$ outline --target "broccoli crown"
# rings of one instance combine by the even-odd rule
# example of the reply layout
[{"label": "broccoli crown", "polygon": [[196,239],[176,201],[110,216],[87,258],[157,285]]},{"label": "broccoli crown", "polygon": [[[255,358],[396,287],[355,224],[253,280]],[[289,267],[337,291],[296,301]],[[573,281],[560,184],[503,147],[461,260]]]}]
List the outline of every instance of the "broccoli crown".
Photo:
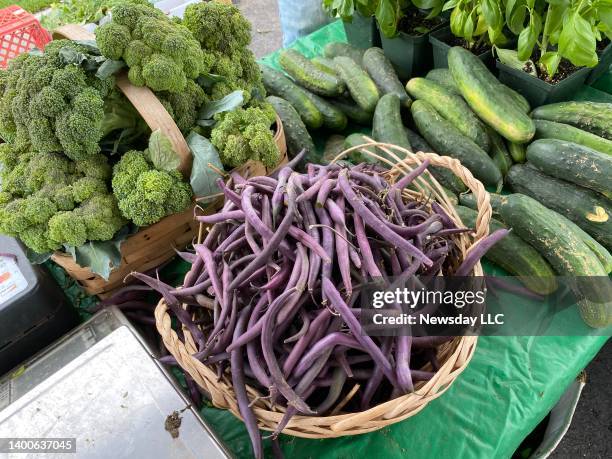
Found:
[{"label": "broccoli crown", "polygon": [[114,166],[112,184],[114,193],[118,200],[119,208],[123,216],[131,220],[138,226],[147,226],[157,222],[168,215],[183,211],[191,205],[192,191],[190,185],[184,182],[180,173],[156,170],[148,160],[143,152],[131,151],[122,156],[121,160]]},{"label": "broccoli crown", "polygon": [[218,121],[211,133],[211,141],[218,150],[223,164],[235,168],[249,160],[258,160],[268,167],[272,167],[279,163],[280,153],[274,141],[273,134],[270,128],[272,123],[269,112],[261,108],[251,107],[246,109],[239,109],[221,114],[216,117]]},{"label": "broccoli crown", "polygon": [[198,42],[187,28],[180,24],[171,20],[160,11],[151,6],[142,4],[127,3],[116,6],[112,9],[112,20],[95,29],[96,41],[103,55],[114,60],[123,59],[129,68],[128,77],[135,86],[147,86],[155,91],[166,91],[176,93],[183,91],[187,84],[187,80],[197,78],[201,73],[209,71],[210,67]]},{"label": "broccoli crown", "polygon": [[98,154],[78,162],[73,162],[63,155],[56,153],[36,153],[24,148],[5,143],[0,149],[0,180],[2,184],[0,195],[0,232],[20,238],[25,245],[39,253],[57,250],[64,245],[79,246],[90,240],[109,240],[126,222],[118,208],[116,199],[109,191],[107,183],[111,176],[111,169],[105,156]]},{"label": "broccoli crown", "polygon": [[105,107],[104,98],[110,94],[115,85],[114,78],[102,80],[88,73],[81,67],[65,63],[61,57],[64,50],[69,49],[85,54],[89,53],[85,46],[66,40],[56,40],[47,45],[44,54],[24,54],[12,61],[2,79],[0,106],[0,133],[5,141],[13,143],[18,146],[30,145],[32,150],[42,153],[62,153],[74,160],[82,159],[100,152],[99,142],[107,132],[103,131],[105,116]]},{"label": "broccoli crown", "polygon": [[179,93],[165,92],[161,92],[157,94],[161,101],[175,121],[180,130],[186,135],[189,131],[197,123],[199,108],[208,101],[208,97],[202,88],[192,80],[188,80],[185,90]]}]

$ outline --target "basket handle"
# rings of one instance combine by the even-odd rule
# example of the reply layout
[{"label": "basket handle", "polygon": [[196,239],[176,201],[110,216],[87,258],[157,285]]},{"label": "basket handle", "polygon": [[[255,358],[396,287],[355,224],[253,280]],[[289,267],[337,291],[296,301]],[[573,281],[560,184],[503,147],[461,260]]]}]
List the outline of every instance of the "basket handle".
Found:
[{"label": "basket handle", "polygon": [[[190,176],[192,163],[192,156],[188,144],[172,118],[154,93],[148,87],[137,87],[130,83],[124,71],[117,76],[117,86],[143,118],[152,131],[160,130],[170,141],[174,150],[180,157],[179,170],[187,180]],[[95,40],[95,35],[87,31],[77,24],[69,24],[57,28],[53,33],[53,38],[64,38],[72,40]]]}]

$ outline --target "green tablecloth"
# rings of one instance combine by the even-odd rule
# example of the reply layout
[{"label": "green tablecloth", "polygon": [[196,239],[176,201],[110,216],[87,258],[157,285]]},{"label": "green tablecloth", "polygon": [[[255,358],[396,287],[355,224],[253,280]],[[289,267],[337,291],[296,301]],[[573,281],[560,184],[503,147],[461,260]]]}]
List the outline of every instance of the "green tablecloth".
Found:
[{"label": "green tablecloth", "polygon": [[[567,337],[546,336],[542,337],[480,337],[474,358],[464,372],[444,395],[432,402],[417,415],[402,422],[370,434],[326,440],[308,440],[285,436],[280,437],[283,450],[288,458],[364,458],[375,457],[400,458],[509,458],[527,435],[531,432],[553,407],[569,384],[597,353],[608,338],[600,336],[583,336]],[[242,424],[227,412],[205,407],[202,414],[237,457],[251,457],[250,441]],[[346,41],[342,25],[338,21],[296,42],[293,47],[310,57],[321,54],[323,46],[330,41]],[[576,99],[612,102],[612,96],[600,90],[586,87],[576,95]],[[612,89],[612,74],[608,74],[595,86]],[[273,65],[277,65],[277,53],[263,59]],[[576,321],[580,320],[577,313],[573,311]]]}]

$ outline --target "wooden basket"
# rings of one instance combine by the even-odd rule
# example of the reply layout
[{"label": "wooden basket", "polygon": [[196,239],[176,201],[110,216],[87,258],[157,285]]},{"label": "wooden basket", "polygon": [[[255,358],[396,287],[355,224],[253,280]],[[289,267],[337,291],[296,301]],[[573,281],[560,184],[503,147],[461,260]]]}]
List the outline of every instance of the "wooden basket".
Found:
[{"label": "wooden basket", "polygon": [[[475,352],[477,336],[463,336],[455,339],[439,347],[436,354],[441,366],[431,380],[415,384],[415,391],[378,405],[366,411],[355,413],[344,413],[322,417],[295,415],[282,433],[305,438],[327,438],[367,433],[401,421],[418,413],[431,401],[443,394],[466,367]],[[167,304],[161,299],[155,311],[156,325],[166,347],[183,370],[187,372],[199,386],[209,394],[214,406],[231,411],[236,417],[241,418],[229,375],[225,372],[219,380],[215,366],[207,366],[192,356],[197,350],[190,332],[183,327],[183,339],[173,330]],[[429,158],[431,165],[447,168],[460,178],[476,196],[478,204],[478,214],[475,232],[471,235],[462,235],[458,240],[458,245],[464,257],[471,250],[488,234],[492,212],[489,195],[481,183],[456,159],[431,153],[413,153],[395,146],[373,142],[365,146],[382,148],[397,161],[396,163],[380,158],[392,167],[389,173],[393,179]],[[255,389],[247,385],[247,392],[260,429],[273,431],[284,416],[285,408],[275,405]],[[462,224],[461,220],[436,180],[429,173],[427,181],[418,179],[422,197],[434,197],[457,223]],[[474,276],[484,276],[479,262],[473,270]],[[400,159],[390,150],[398,151],[406,158]],[[344,153],[337,158],[363,146],[359,146]],[[432,371],[429,363],[423,370]]]},{"label": "wooden basket", "polygon": [[[55,252],[51,259],[66,270],[71,277],[79,282],[88,294],[93,295],[105,296],[122,285],[126,276],[133,271],[147,271],[167,261],[176,254],[175,249],[182,249],[192,242],[200,226],[193,220],[194,208],[192,207],[182,213],[171,215],[127,238],[121,246],[122,259],[120,266],[113,270],[108,280],[77,264],[70,255],[63,252]],[[170,140],[174,149],[181,158],[179,169],[187,180],[191,174],[192,157],[188,144],[172,118],[152,91],[146,87],[136,87],[130,83],[125,73],[117,76],[117,86],[140,114],[152,131],[159,130]],[[54,31],[54,37],[75,40],[92,40],[96,37],[78,25],[69,24],[61,27]],[[257,161],[249,161],[234,170],[246,177],[265,175],[273,171]],[[281,120],[277,115],[275,141],[280,153],[280,165],[286,163],[287,150],[285,136]],[[215,202],[204,208],[204,213],[215,211]]]}]

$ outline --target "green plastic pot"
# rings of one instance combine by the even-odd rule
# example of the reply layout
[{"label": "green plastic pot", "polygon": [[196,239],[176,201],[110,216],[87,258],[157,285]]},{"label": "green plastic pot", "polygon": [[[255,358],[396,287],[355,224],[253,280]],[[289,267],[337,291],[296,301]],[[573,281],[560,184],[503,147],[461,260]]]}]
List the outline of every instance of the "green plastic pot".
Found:
[{"label": "green plastic pot", "polygon": [[[433,64],[434,68],[448,68],[448,52],[452,45],[447,44],[447,40],[452,36],[450,26],[446,26],[430,33],[429,40],[432,46],[433,58]],[[491,48],[485,52],[476,56],[485,63],[489,69],[493,69],[496,67]]]},{"label": "green plastic pot", "polygon": [[393,38],[387,38],[381,32],[382,47],[386,55],[394,66],[398,75],[401,80],[407,80],[412,77],[424,75],[433,68],[432,46],[429,40],[429,33],[419,36],[409,35],[401,31],[399,35]]},{"label": "green plastic pot", "polygon": [[379,32],[374,17],[365,17],[356,11],[352,18],[351,22],[347,21],[343,22],[344,27],[347,37],[348,43],[356,47],[366,49],[373,47],[380,47],[381,45]]},{"label": "green plastic pot", "polygon": [[529,102],[532,108],[547,104],[569,100],[576,94],[583,85],[591,70],[588,68],[582,68],[568,77],[553,85],[541,80],[536,77],[521,70],[510,67],[497,60],[496,65],[499,72],[499,80],[504,84],[514,89],[524,96]]},{"label": "green plastic pot", "polygon": [[590,85],[596,81],[609,69],[612,64],[612,41],[604,49],[601,53],[599,57],[599,61],[598,65],[593,68],[590,73],[586,80],[586,84]]}]

